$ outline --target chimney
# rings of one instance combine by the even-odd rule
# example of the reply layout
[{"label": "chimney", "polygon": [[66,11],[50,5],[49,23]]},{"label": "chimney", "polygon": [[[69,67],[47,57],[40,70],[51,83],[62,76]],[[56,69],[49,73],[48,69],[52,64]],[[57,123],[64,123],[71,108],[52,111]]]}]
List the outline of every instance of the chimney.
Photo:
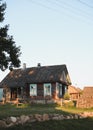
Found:
[{"label": "chimney", "polygon": [[26,63],[23,63],[23,70],[27,69],[26,68]]},{"label": "chimney", "polygon": [[39,63],[38,62],[37,67],[41,67],[41,64]]}]

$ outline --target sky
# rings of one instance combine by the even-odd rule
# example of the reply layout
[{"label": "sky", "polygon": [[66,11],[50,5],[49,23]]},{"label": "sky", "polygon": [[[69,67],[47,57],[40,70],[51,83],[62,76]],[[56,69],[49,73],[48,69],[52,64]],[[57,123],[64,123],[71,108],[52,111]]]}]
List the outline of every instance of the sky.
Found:
[{"label": "sky", "polygon": [[[41,63],[42,66],[53,65],[57,65],[66,64],[71,79],[72,85],[82,88],[86,86],[93,86],[93,31],[93,0],[8,0],[4,0],[5,3],[6,1],[7,7],[5,11],[5,19],[3,23],[3,25],[9,24],[9,29],[8,34],[13,36],[16,46],[20,46],[21,47],[21,51],[22,53],[20,57],[21,63],[21,68],[24,62],[25,62],[27,67],[32,67],[37,66],[37,63]],[[5,72],[0,71],[0,82],[9,72],[9,70],[3,71]]]}]

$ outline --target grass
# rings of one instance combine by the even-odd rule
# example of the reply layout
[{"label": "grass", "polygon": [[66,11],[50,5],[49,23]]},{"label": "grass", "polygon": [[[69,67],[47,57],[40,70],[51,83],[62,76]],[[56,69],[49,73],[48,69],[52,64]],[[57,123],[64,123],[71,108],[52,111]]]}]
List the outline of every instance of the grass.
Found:
[{"label": "grass", "polygon": [[[3,119],[10,116],[17,116],[24,115],[37,114],[35,113],[41,114],[45,113],[50,114],[56,113],[57,114],[63,114],[65,115],[73,113],[72,114],[80,113],[86,111],[92,111],[93,113],[93,108],[89,109],[78,109],[74,107],[62,107],[55,104],[46,104],[42,105],[38,104],[24,104],[20,106],[16,107],[18,106],[14,105],[7,104],[5,105],[1,105],[0,108],[0,119]],[[93,130],[93,118],[89,118],[85,119],[79,119],[77,120],[73,119],[58,121],[51,121],[39,122],[27,123],[22,126],[22,125],[15,126],[10,128],[6,128],[6,130],[36,130],[38,129],[39,130],[62,130],[60,129],[65,130]],[[5,130],[3,127],[2,129],[0,129],[1,130]]]},{"label": "grass", "polygon": [[41,104],[34,104],[32,105],[28,104],[24,104],[20,106],[16,107],[18,106],[14,105],[7,104],[5,105],[0,106],[0,119],[1,119],[11,116],[18,116],[22,115],[37,114],[45,114],[43,113],[51,114],[55,113],[59,114],[57,113],[64,114],[68,114],[68,112],[65,112],[61,110],[62,109],[57,109],[57,106],[59,108],[59,106],[58,106],[54,104],[50,105],[52,104],[43,104],[45,105]]},{"label": "grass", "polygon": [[39,122],[27,123],[24,125],[20,125],[8,128],[3,128],[0,130],[93,130],[93,119],[91,119],[87,118],[89,119],[86,119],[72,120],[73,119],[69,120],[55,121],[49,120],[51,121]]},{"label": "grass", "polygon": [[93,108],[82,108],[70,107],[56,107],[56,109],[61,110],[68,113],[77,114],[82,113],[86,111],[87,112],[93,112]]},{"label": "grass", "polygon": [[37,114],[45,114],[43,113],[52,114],[54,113],[59,114],[65,114],[63,115],[67,114],[71,114],[72,112],[72,114],[81,113],[85,111],[93,112],[93,108],[89,109],[78,109],[74,107],[62,107],[55,104],[31,104],[33,105],[29,104],[24,104],[20,106],[16,107],[18,106],[14,105],[7,104],[5,105],[1,105],[0,108],[0,119],[1,119],[11,116],[18,116],[22,115]]}]

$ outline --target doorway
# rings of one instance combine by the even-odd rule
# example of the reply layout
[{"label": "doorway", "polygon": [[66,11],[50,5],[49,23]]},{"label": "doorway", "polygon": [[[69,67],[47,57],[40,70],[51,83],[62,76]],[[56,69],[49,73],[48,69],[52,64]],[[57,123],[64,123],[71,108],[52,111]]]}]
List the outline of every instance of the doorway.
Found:
[{"label": "doorway", "polygon": [[11,99],[14,100],[19,97],[21,96],[21,88],[19,87],[15,87],[17,88],[11,88]]}]

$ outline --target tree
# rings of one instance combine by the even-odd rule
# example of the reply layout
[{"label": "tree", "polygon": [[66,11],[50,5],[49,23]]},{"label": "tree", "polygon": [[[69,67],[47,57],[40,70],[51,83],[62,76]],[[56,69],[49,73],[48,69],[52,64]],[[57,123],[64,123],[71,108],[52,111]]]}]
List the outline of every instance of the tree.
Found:
[{"label": "tree", "polygon": [[[13,36],[9,36],[8,33],[9,25],[5,25],[5,26],[0,28],[0,69],[3,71],[7,69],[8,67],[11,71],[13,67],[19,67],[21,62],[20,63],[19,57],[21,53],[20,52],[20,47],[17,47],[13,38]],[[4,16],[5,12],[4,12],[6,8],[6,3],[2,3],[1,1],[3,0],[0,0],[0,22],[2,23],[4,20]]]}]

